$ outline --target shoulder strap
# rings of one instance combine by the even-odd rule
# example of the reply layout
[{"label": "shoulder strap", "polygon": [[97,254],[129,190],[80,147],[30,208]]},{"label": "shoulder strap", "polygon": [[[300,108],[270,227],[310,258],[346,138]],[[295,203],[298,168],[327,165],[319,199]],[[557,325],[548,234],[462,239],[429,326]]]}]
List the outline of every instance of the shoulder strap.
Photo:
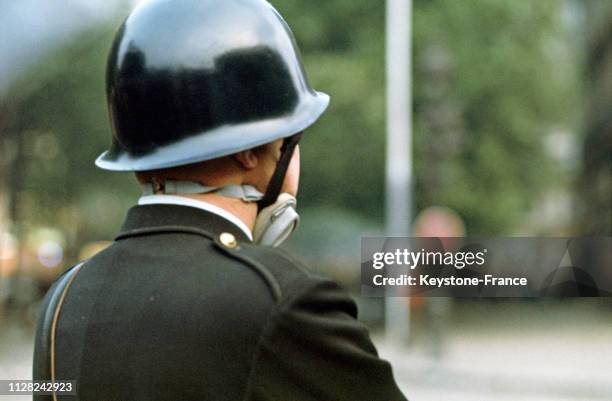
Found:
[{"label": "shoulder strap", "polygon": [[[56,379],[56,360],[55,349],[57,325],[59,320],[61,309],[68,291],[73,282],[84,263],[83,262],[70,269],[58,279],[57,284],[52,288],[47,296],[47,301],[40,318],[40,325],[36,347],[36,351],[34,369],[34,378],[55,381]],[[53,393],[52,400],[57,401],[57,395]]]}]

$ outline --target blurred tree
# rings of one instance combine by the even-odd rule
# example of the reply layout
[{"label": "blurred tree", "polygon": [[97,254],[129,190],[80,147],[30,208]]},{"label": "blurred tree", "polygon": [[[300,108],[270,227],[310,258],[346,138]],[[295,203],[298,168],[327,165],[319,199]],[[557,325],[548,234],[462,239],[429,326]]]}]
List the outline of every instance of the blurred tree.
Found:
[{"label": "blurred tree", "polygon": [[[576,64],[563,22],[563,3],[552,0],[528,2],[479,0],[460,2],[450,0],[416,0],[414,6],[414,83],[416,183],[417,210],[432,204],[442,204],[454,208],[466,219],[469,232],[491,234],[507,232],[517,225],[550,181],[555,180],[554,167],[543,151],[543,138],[553,127],[574,125],[577,115]],[[304,165],[301,200],[307,206],[340,206],[380,221],[383,213],[383,184],[385,127],[384,120],[384,5],[376,2],[316,1],[294,0],[276,4],[292,26],[304,50],[308,70],[315,86],[333,94],[329,114],[308,133],[302,146]]]},{"label": "blurred tree", "polygon": [[[68,236],[74,254],[77,247],[88,241],[112,235],[120,223],[125,206],[134,201],[137,191],[129,176],[103,173],[93,166],[93,160],[110,142],[104,93],[104,61],[112,36],[109,32],[96,31],[82,36],[68,46],[47,59],[13,87],[7,99],[15,111],[13,118],[14,124],[8,129],[10,146],[18,150],[9,181],[13,199],[12,206],[22,225],[44,225],[61,227]],[[21,161],[21,154],[27,161]]]},{"label": "blurred tree", "polygon": [[383,216],[384,190],[385,92],[385,71],[384,34],[385,8],[383,3],[370,1],[320,0],[271,1],[285,17],[295,34],[305,59],[306,69],[314,87],[330,94],[332,98],[329,111],[304,137],[301,147],[303,170],[300,193],[300,207],[313,208],[317,207],[342,208],[381,221]]},{"label": "blurred tree", "polygon": [[595,21],[587,28],[587,49],[585,74],[587,91],[586,108],[585,140],[582,152],[583,165],[578,187],[580,200],[580,212],[578,216],[583,235],[612,235],[612,80],[612,3],[605,1],[590,1],[585,3],[590,20]]}]

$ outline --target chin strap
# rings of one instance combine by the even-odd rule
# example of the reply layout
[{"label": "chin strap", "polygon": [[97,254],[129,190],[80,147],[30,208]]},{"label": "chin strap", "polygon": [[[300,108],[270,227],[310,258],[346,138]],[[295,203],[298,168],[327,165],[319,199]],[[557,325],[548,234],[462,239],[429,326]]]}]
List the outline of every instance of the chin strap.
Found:
[{"label": "chin strap", "polygon": [[275,170],[264,195],[252,185],[230,185],[222,187],[214,187],[206,186],[196,182],[166,180],[162,182],[154,180],[150,183],[143,184],[143,195],[153,195],[158,193],[167,194],[197,194],[216,193],[226,197],[240,199],[246,202],[257,202],[258,211],[253,234],[254,242],[263,245],[279,246],[295,229],[299,221],[299,216],[296,211],[296,198],[287,193],[281,193],[282,186],[290,163],[296,147],[303,134],[299,133],[284,139],[281,149],[281,154]]},{"label": "chin strap", "polygon": [[290,163],[296,147],[300,140],[303,133],[299,133],[285,139],[281,148],[281,155],[276,167],[276,169],[268,185],[265,193],[262,199],[258,201],[258,209],[261,210],[275,203],[281,193],[281,189]]},{"label": "chin strap", "polygon": [[166,180],[162,182],[155,180],[153,182],[142,184],[144,196],[158,194],[199,194],[214,193],[231,198],[241,199],[246,202],[257,202],[265,196],[252,185],[230,185],[222,187],[213,187],[203,185],[197,182],[187,181],[182,181]]},{"label": "chin strap", "polygon": [[297,227],[299,222],[299,216],[296,210],[296,198],[287,193],[281,193],[276,202],[260,211],[256,220],[253,232],[253,236],[256,243],[263,245],[278,246],[288,238]]},{"label": "chin strap", "polygon": [[[281,193],[273,203],[259,210],[255,223],[253,231],[254,242],[261,245],[277,246],[287,239],[292,232],[296,229],[299,222],[299,216],[296,210],[296,198],[287,193]],[[259,202],[265,196],[252,185],[230,185],[222,187],[214,187],[206,186],[196,182],[167,180],[163,182],[155,181],[143,184],[143,195],[166,194],[198,194],[215,193],[230,198],[240,199],[246,202]]]}]

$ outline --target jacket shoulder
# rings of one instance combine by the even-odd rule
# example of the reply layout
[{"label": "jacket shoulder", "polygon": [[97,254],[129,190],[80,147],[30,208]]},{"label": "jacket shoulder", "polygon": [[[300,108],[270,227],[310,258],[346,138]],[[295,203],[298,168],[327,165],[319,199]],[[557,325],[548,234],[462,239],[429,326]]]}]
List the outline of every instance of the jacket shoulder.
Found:
[{"label": "jacket shoulder", "polygon": [[275,301],[278,303],[288,295],[289,291],[294,292],[297,287],[308,286],[311,282],[320,280],[322,278],[312,271],[304,264],[284,250],[277,248],[256,245],[248,243],[241,243],[237,246],[233,248],[228,247],[217,241],[215,241],[217,248],[227,256],[236,260],[246,265],[257,272],[266,283]]}]

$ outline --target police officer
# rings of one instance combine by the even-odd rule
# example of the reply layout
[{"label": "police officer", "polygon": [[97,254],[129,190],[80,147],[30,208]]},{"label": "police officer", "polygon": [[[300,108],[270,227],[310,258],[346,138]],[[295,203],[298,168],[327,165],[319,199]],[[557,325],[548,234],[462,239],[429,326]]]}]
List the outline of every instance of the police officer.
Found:
[{"label": "police officer", "polygon": [[[34,365],[34,379],[77,380],[78,401],[302,400],[397,401],[406,400],[397,387],[389,364],[379,358],[364,326],[358,322],[355,302],[335,282],[316,276],[277,246],[289,235],[299,221],[295,208],[299,169],[299,141],[302,134],[327,108],[329,97],[310,88],[292,34],[280,15],[264,0],[149,0],[139,4],[121,26],[109,55],[107,74],[107,96],[113,135],[111,147],[95,163],[105,170],[135,172],[145,194],[131,210],[112,246],[61,276],[46,296],[37,332]],[[65,399],[58,393],[37,400]]]}]

